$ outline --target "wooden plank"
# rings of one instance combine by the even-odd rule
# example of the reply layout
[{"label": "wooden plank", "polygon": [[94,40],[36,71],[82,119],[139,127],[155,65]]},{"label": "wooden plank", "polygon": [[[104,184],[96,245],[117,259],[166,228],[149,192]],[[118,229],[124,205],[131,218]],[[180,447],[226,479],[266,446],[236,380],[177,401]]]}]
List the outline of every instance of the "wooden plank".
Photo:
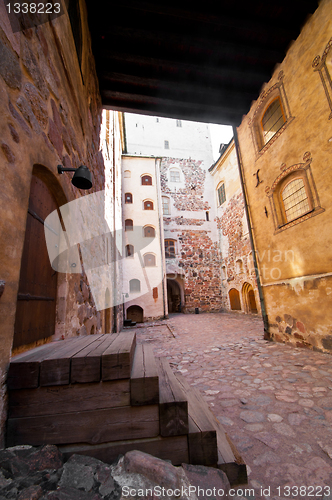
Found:
[{"label": "wooden plank", "polygon": [[9,391],[8,418],[14,418],[47,415],[56,415],[60,413],[69,413],[79,411],[95,410],[105,408],[110,408],[130,405],[130,381],[126,379],[121,380],[88,384],[78,384],[44,387],[39,387],[33,390],[26,389]]},{"label": "wooden plank", "polygon": [[41,361],[56,349],[62,348],[65,344],[68,345],[69,343],[76,342],[78,338],[76,337],[64,340],[47,343],[13,357],[10,363],[7,379],[7,386],[9,390],[38,387],[39,383],[40,369],[40,365]]},{"label": "wooden plank", "polygon": [[136,346],[133,363],[130,382],[131,386],[131,405],[156,404],[159,402],[159,382],[157,368],[152,348],[149,344],[140,344]]},{"label": "wooden plank", "polygon": [[178,383],[165,357],[156,358],[156,361],[159,378],[159,402],[160,424],[160,432],[161,436],[172,436],[184,434],[187,434],[189,429],[188,424],[188,403],[185,395]]},{"label": "wooden plank", "polygon": [[71,383],[82,383],[97,382],[101,380],[101,357],[103,353],[115,340],[118,336],[118,334],[105,334],[73,356],[71,360],[71,370],[70,377]]},{"label": "wooden plank", "polygon": [[62,348],[55,349],[40,362],[40,386],[47,386],[69,384],[70,380],[70,363],[71,357],[103,335],[88,335],[90,336],[76,337],[76,339],[71,342],[64,342]]},{"label": "wooden plank", "polygon": [[159,436],[154,438],[131,440],[105,443],[97,445],[78,444],[70,445],[60,445],[59,448],[66,461],[73,454],[81,454],[91,456],[110,464],[114,462],[120,454],[124,454],[132,450],[138,450],[147,453],[164,460],[170,460],[174,466],[184,463],[188,463],[188,451],[187,438],[184,434],[183,436],[173,436],[164,438]]},{"label": "wooden plank", "polygon": [[[210,428],[214,428],[217,436],[218,462],[217,466],[226,473],[231,484],[245,484],[247,481],[246,465],[236,448],[220,423],[215,417],[200,393],[197,389],[189,385],[185,379],[181,374],[177,373],[176,378],[185,392],[188,400],[189,413],[199,428],[204,429],[203,425],[205,426],[210,425]],[[194,457],[190,455],[190,461]],[[205,423],[207,418],[208,423]]]},{"label": "wooden plank", "polygon": [[111,345],[106,350],[102,355],[102,380],[104,381],[125,378],[130,378],[132,365],[136,344],[136,336],[135,332],[121,332]]},{"label": "wooden plank", "polygon": [[156,437],[159,433],[159,417],[157,404],[144,406],[111,408],[89,411],[76,412],[54,415],[18,418],[8,418],[7,423],[7,447],[23,444],[39,445],[48,444],[84,443],[95,444],[112,441],[118,441],[126,439],[134,439]]},{"label": "wooden plank", "polygon": [[188,445],[189,459],[189,463],[195,465],[216,466],[218,461],[217,433],[215,429],[211,428],[211,426],[206,426],[206,431],[199,428],[190,412],[191,409],[189,404],[189,417],[188,415],[189,423]]}]

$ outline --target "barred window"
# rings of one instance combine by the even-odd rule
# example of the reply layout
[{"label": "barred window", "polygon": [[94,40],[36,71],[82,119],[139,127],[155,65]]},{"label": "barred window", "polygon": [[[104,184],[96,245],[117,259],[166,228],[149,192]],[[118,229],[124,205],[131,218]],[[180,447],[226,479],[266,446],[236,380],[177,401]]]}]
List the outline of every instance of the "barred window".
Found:
[{"label": "barred window", "polygon": [[225,188],[225,184],[224,183],[218,188],[217,193],[218,191],[218,202],[219,206],[223,204],[226,200]]},{"label": "barred window", "polygon": [[285,187],[282,192],[282,198],[284,206],[285,214],[287,222],[289,222],[293,220],[307,212],[310,211],[310,207],[305,187],[304,182],[302,178],[296,178],[288,184]]},{"label": "barred window", "polygon": [[286,121],[283,112],[280,100],[278,96],[268,107],[263,116],[261,121],[263,137],[263,143],[266,144],[278,131]]}]

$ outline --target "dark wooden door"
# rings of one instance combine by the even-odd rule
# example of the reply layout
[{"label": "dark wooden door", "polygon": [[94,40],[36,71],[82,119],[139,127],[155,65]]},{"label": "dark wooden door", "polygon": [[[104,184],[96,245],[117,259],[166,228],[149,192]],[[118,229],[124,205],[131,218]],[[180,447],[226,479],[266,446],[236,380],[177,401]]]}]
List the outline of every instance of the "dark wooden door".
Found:
[{"label": "dark wooden door", "polygon": [[14,335],[13,348],[31,343],[54,334],[55,328],[56,295],[57,289],[57,273],[51,267],[48,255],[44,232],[44,220],[51,212],[57,209],[57,204],[44,182],[34,176],[32,178],[24,244],[21,266]]}]

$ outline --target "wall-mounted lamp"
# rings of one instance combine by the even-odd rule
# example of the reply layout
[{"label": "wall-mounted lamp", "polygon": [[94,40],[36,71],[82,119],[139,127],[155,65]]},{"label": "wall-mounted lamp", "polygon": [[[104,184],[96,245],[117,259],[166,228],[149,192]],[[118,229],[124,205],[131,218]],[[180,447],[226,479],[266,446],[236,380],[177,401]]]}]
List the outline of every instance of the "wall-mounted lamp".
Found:
[{"label": "wall-mounted lamp", "polygon": [[91,173],[87,167],[83,165],[82,165],[76,169],[74,168],[65,168],[61,165],[56,166],[58,170],[58,174],[62,174],[65,172],[71,171],[75,172],[73,177],[72,180],[72,184],[76,187],[80,189],[86,190],[91,188],[92,186],[92,178]]}]

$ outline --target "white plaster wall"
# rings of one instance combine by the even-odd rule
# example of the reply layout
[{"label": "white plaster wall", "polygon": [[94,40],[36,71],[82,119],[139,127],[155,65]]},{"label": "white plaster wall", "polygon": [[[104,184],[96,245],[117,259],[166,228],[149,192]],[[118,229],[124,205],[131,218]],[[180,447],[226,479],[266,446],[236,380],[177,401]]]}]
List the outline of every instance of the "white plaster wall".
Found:
[{"label": "white plaster wall", "polygon": [[[163,277],[164,273],[164,259],[161,251],[162,237],[160,229],[160,210],[158,192],[160,190],[159,183],[156,177],[156,159],[152,157],[139,157],[122,155],[122,172],[130,170],[130,177],[122,177],[123,207],[123,257],[122,261],[123,267],[123,293],[130,296],[124,297],[126,310],[130,305],[138,305],[144,309],[144,318],[156,318],[168,313],[164,309]],[[139,279],[141,283],[141,293],[130,293],[129,283],[130,279]],[[155,255],[156,265],[152,267],[144,267],[143,261],[145,253],[151,253]],[[143,237],[143,229],[147,224],[155,228],[155,239]],[[125,248],[126,244],[134,244],[134,257],[125,257]],[[141,175],[150,175],[152,179],[152,186],[141,185]],[[134,231],[124,231],[125,219],[133,219]],[[153,210],[143,210],[143,203],[146,199],[153,202]],[[124,203],[125,193],[131,193],[133,197],[133,204]],[[158,288],[158,298],[153,298],[153,288]]]}]

